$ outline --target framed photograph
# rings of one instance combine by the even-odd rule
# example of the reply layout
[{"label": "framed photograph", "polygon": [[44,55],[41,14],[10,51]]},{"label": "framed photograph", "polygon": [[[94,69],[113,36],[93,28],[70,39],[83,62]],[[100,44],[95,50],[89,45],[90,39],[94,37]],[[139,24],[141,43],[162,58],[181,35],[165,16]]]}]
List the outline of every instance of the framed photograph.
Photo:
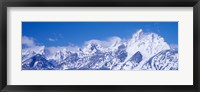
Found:
[{"label": "framed photograph", "polygon": [[141,0],[80,0],[48,0],[44,1],[38,0],[33,1],[29,0],[8,0],[6,1],[1,1],[0,7],[0,25],[1,30],[0,35],[1,43],[0,48],[0,75],[0,86],[2,92],[17,92],[48,91],[46,90],[55,91],[115,91],[152,92],[159,91],[168,92],[199,92],[199,38],[199,19],[200,4],[199,0]]}]

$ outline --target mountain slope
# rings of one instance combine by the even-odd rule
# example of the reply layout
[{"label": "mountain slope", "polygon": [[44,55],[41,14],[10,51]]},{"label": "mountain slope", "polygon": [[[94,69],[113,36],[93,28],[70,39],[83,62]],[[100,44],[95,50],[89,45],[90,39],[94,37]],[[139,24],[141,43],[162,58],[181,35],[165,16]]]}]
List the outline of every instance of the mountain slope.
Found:
[{"label": "mountain slope", "polygon": [[166,50],[162,51],[156,55],[149,59],[151,60],[147,61],[147,63],[143,65],[142,69],[147,70],[178,70],[178,51],[175,49],[169,49],[171,50]]}]

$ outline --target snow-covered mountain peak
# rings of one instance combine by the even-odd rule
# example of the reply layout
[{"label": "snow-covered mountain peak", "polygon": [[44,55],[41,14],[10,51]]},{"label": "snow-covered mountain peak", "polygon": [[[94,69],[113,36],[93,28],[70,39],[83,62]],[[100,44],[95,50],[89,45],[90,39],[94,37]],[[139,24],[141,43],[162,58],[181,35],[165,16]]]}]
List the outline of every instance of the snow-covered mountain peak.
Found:
[{"label": "snow-covered mountain peak", "polygon": [[132,40],[134,40],[134,42],[139,41],[137,40],[141,40],[140,39],[143,35],[143,31],[144,30],[140,29],[132,35]]},{"label": "snow-covered mountain peak", "polygon": [[[142,32],[144,31],[141,30],[137,31],[134,35],[133,33],[133,37],[129,40],[127,45],[127,49],[129,49],[133,51],[134,50],[145,50],[145,52],[148,52],[154,54],[153,51],[155,51],[156,50],[156,52],[157,54],[157,50],[156,49],[160,49],[159,48],[161,49],[158,51],[163,50],[170,49],[170,46],[165,42],[164,38],[163,38],[157,34],[155,33],[144,33]],[[147,51],[148,49],[152,51]]]},{"label": "snow-covered mountain peak", "polygon": [[[129,40],[127,44],[127,48],[126,50],[128,53],[127,59],[126,60],[132,56],[137,52],[140,51],[141,53],[144,57],[143,56],[143,61],[141,61],[141,63],[145,63],[149,58],[153,56],[159,52],[163,50],[167,50],[171,48],[170,47],[164,40],[164,38],[163,38],[157,34],[153,33],[144,33],[142,32],[144,31],[141,30],[137,31],[134,35],[133,33],[133,37]],[[140,68],[141,68],[141,66],[137,66]]]},{"label": "snow-covered mountain peak", "polygon": [[27,54],[33,53],[40,54],[44,54],[45,52],[45,46],[34,46],[36,47],[27,48],[22,50],[22,55]]},{"label": "snow-covered mountain peak", "polygon": [[22,62],[30,58],[35,55],[39,54],[40,55],[44,55],[46,51],[45,48],[45,46],[34,46],[34,47],[22,49]]},{"label": "snow-covered mountain peak", "polygon": [[101,45],[101,41],[97,40],[91,40],[87,42],[86,42],[84,47],[83,48],[83,52],[88,53],[86,54],[94,53],[102,47]]}]

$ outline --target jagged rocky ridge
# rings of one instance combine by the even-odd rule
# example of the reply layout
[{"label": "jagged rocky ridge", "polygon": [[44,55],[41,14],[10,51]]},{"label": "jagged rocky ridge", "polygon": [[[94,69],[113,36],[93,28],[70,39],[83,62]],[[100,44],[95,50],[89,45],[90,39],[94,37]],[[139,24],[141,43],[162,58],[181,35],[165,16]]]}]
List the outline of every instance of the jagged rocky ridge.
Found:
[{"label": "jagged rocky ridge", "polygon": [[53,47],[37,46],[30,48],[26,48],[22,50],[22,70],[178,70],[178,49],[170,48],[170,46],[166,43],[162,37],[157,34],[153,33],[144,33],[141,29],[132,35],[134,36],[128,40],[123,40],[118,37],[114,37],[107,41],[91,40],[85,43],[83,47],[72,48],[66,47]]}]

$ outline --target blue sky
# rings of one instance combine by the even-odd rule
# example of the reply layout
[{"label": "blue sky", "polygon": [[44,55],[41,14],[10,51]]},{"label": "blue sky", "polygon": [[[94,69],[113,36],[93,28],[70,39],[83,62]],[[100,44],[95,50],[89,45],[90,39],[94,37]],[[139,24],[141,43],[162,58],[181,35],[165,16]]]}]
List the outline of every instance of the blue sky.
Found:
[{"label": "blue sky", "polygon": [[[117,36],[121,38],[125,38],[126,39],[131,38],[132,34],[136,32],[137,30],[141,29],[145,32],[153,32],[158,34],[163,37],[168,44],[178,44],[178,22],[22,22],[22,36],[28,41],[23,43],[27,44],[51,46],[63,46],[72,45],[70,44],[81,46],[84,42],[92,39],[105,40],[113,36]],[[29,41],[34,41],[32,42]]]}]

